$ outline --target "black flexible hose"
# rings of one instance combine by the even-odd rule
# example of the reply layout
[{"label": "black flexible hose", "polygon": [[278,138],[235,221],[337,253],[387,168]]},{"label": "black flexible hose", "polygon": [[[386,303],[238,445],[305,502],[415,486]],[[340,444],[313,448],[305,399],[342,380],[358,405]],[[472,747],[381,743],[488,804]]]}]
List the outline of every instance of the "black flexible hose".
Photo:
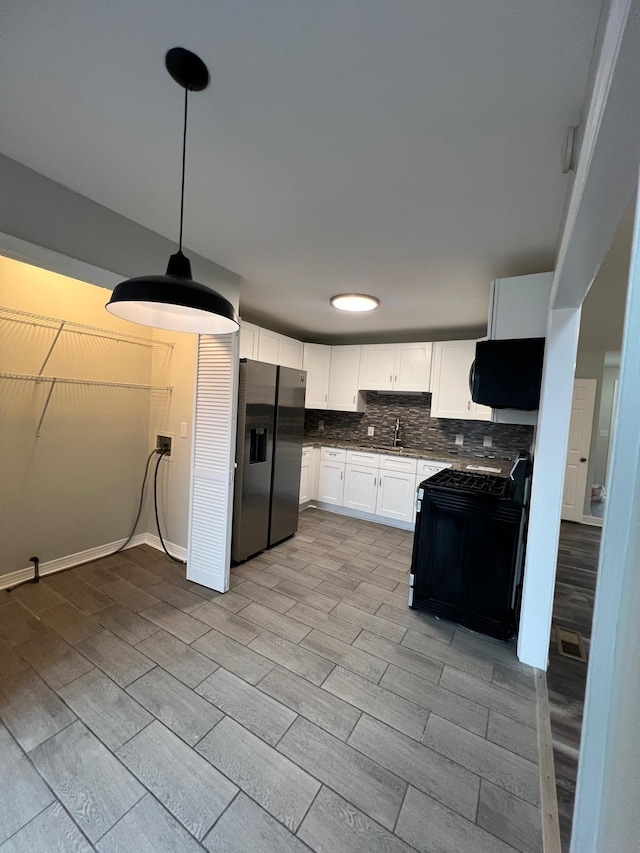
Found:
[{"label": "black flexible hose", "polygon": [[185,565],[186,561],[180,559],[172,555],[168,550],[166,546],[162,535],[159,517],[157,495],[157,483],[159,467],[163,457],[167,454],[167,450],[161,450],[157,461],[154,474],[154,506],[156,525],[162,549],[169,558],[178,564]]}]

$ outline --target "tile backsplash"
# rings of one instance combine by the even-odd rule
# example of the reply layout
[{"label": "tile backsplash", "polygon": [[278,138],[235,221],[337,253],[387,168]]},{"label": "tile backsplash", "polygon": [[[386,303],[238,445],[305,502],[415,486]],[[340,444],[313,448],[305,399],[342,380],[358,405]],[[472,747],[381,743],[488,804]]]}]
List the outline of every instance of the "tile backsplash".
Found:
[{"label": "tile backsplash", "polygon": [[[323,441],[353,441],[365,446],[378,447],[392,445],[396,417],[400,419],[401,442],[405,448],[433,453],[438,451],[451,455],[469,456],[481,454],[490,458],[512,459],[520,451],[531,449],[534,430],[533,426],[498,424],[482,421],[456,420],[430,417],[431,394],[411,395],[387,394],[376,392],[366,392],[367,405],[364,414],[321,410],[307,410],[305,414],[305,438]],[[483,447],[484,436],[491,436],[492,447]],[[462,435],[465,440],[462,446],[455,444],[456,435]],[[375,433],[372,438],[367,435],[368,427],[374,427]],[[320,421],[324,421],[324,429],[320,430]]]}]

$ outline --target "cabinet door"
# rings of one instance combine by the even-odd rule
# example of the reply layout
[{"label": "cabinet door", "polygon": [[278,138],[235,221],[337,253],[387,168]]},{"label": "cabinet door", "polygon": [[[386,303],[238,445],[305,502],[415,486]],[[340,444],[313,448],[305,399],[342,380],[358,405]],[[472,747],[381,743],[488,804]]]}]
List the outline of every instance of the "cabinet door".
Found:
[{"label": "cabinet door", "polygon": [[260,328],[259,332],[258,347],[258,361],[274,364],[280,364],[280,335],[269,330]]},{"label": "cabinet door", "polygon": [[299,502],[301,504],[306,503],[311,500],[311,460],[303,455],[301,467]]},{"label": "cabinet door", "polygon": [[431,373],[432,343],[409,343],[396,345],[396,350],[394,372],[394,390],[410,392],[427,392],[431,390]]},{"label": "cabinet door", "polygon": [[413,514],[415,499],[415,473],[387,472],[380,471],[377,493],[376,514],[385,517],[394,519],[398,521],[411,522],[413,518]]},{"label": "cabinet door", "polygon": [[331,356],[328,409],[343,411],[364,411],[365,407],[364,397],[358,389],[360,358],[360,346],[336,346],[331,348]]},{"label": "cabinet door", "polygon": [[553,273],[537,274],[499,279],[493,281],[491,298],[488,335],[492,339],[503,339],[537,337],[545,337],[546,331],[550,295],[553,277]]},{"label": "cabinet door", "polygon": [[343,506],[365,512],[376,513],[376,496],[379,473],[376,468],[356,465],[346,465],[343,500]]},{"label": "cabinet door", "polygon": [[477,420],[491,420],[491,408],[475,404],[471,399],[469,384],[470,369],[475,356],[475,341],[447,341],[433,344],[432,397],[431,417]]},{"label": "cabinet door", "polygon": [[341,506],[343,502],[344,480],[345,465],[341,462],[337,462],[322,461],[320,464],[318,490],[318,500],[325,503]]},{"label": "cabinet door", "polygon": [[365,345],[361,346],[360,363],[359,388],[366,390],[392,390],[394,383],[395,360],[396,346],[392,344],[388,345]]},{"label": "cabinet door", "polygon": [[303,346],[302,342],[296,340],[285,336],[280,336],[279,359],[279,364],[288,367],[296,369],[302,369],[303,365]]},{"label": "cabinet door", "polygon": [[327,409],[328,401],[331,347],[325,345],[304,343],[303,368],[307,373],[305,408],[312,409]]},{"label": "cabinet door", "polygon": [[239,353],[239,358],[257,359],[258,353],[258,345],[259,327],[241,320],[240,332]]}]

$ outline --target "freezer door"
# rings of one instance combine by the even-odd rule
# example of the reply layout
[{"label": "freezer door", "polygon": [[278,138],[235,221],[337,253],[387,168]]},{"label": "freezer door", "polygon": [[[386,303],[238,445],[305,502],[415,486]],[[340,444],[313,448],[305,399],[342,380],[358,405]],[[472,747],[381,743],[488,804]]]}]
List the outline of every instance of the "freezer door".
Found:
[{"label": "freezer door", "polygon": [[240,363],[236,458],[237,467],[235,477],[233,526],[232,531],[232,560],[237,563],[268,547],[269,531],[270,500],[275,414],[276,366],[244,359]]},{"label": "freezer door", "polygon": [[270,525],[269,547],[293,535],[298,528],[299,498],[302,446],[304,427],[306,379],[306,371],[279,366],[273,469],[271,517]]}]

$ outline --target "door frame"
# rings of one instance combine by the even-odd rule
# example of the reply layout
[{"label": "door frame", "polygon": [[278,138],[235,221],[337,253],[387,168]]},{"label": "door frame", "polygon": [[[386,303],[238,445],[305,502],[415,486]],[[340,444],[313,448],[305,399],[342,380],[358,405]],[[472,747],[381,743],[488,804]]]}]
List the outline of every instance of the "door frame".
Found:
[{"label": "door frame", "polygon": [[[561,508],[561,519],[563,520],[582,523],[584,518],[584,507],[587,493],[589,468],[587,466],[584,473],[584,485],[580,489],[581,493],[576,495],[576,501],[573,513],[569,514],[565,511],[564,496],[564,489],[567,479],[569,460],[569,447],[567,447],[565,463],[565,474],[563,486],[563,502]],[[588,379],[578,378],[574,380],[573,395],[579,383],[583,383],[585,387],[593,389],[593,405],[591,406],[590,417],[588,423],[588,436],[582,435],[586,445],[585,456],[585,463],[589,461],[590,455],[591,439],[593,431],[593,425],[597,392],[597,379]],[[569,431],[569,436],[571,433],[571,422],[573,419],[573,406],[572,404]]]}]

